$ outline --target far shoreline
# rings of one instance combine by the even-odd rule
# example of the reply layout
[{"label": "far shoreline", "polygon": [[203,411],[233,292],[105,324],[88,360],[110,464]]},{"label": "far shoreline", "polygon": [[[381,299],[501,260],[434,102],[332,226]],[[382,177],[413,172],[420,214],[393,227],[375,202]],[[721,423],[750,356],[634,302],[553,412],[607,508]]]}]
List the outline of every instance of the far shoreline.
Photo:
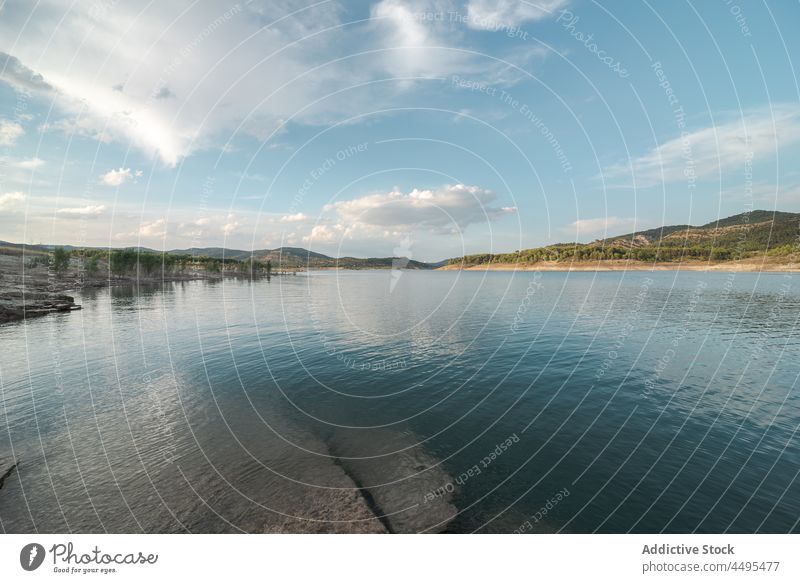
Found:
[{"label": "far shoreline", "polygon": [[800,263],[791,263],[770,258],[758,261],[751,259],[735,261],[713,262],[660,262],[654,263],[631,260],[614,260],[592,261],[523,263],[496,263],[473,265],[456,264],[439,267],[436,271],[487,271],[510,272],[518,271],[525,272],[576,272],[677,271],[743,273],[793,273],[800,272]]}]

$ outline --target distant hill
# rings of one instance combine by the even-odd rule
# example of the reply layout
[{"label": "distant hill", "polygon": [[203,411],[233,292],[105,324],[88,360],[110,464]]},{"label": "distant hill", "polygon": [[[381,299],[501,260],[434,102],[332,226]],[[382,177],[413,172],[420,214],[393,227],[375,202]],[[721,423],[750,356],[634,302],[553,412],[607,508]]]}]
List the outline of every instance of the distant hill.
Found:
[{"label": "distant hill", "polygon": [[[355,269],[389,269],[393,268],[410,269],[432,269],[445,263],[430,264],[401,257],[365,258],[345,257],[337,258],[297,247],[283,247],[275,249],[265,249],[250,251],[214,247],[196,248],[167,250],[168,255],[180,256],[205,257],[212,259],[222,259],[240,261],[252,258],[262,262],[270,261],[275,269],[309,269],[332,268]],[[29,245],[0,241],[0,251],[21,253],[23,249],[28,253],[51,252],[57,245]],[[140,247],[124,247],[116,249],[134,249],[146,253],[161,253],[161,251]],[[81,247],[64,245],[63,248],[70,251],[78,251]]]},{"label": "distant hill", "polygon": [[202,248],[192,247],[194,248],[169,250],[167,253],[171,255],[189,255],[199,257],[207,257],[215,259],[233,259],[237,260],[246,259],[252,256],[253,252],[242,250],[230,249],[219,247],[208,247]]},{"label": "distant hill", "polygon": [[585,244],[577,243],[565,243],[501,254],[477,254],[451,259],[449,265],[472,266],[490,264],[523,263],[535,263],[545,261],[588,261],[626,259],[652,262],[690,260],[731,261],[766,254],[778,257],[800,250],[797,246],[800,241],[800,214],[784,212],[755,210],[711,222],[701,226],[681,225],[667,226],[611,237]]},{"label": "distant hill", "polygon": [[387,257],[383,258],[364,258],[346,257],[336,258],[301,248],[293,247],[284,247],[273,249],[265,249],[250,251],[236,250],[214,247],[216,248],[201,248],[179,249],[168,252],[174,255],[185,255],[204,256],[217,259],[221,258],[240,260],[252,257],[263,262],[270,261],[276,268],[331,268],[362,269],[391,268],[395,267],[409,269],[434,269],[433,265],[404,258]]}]

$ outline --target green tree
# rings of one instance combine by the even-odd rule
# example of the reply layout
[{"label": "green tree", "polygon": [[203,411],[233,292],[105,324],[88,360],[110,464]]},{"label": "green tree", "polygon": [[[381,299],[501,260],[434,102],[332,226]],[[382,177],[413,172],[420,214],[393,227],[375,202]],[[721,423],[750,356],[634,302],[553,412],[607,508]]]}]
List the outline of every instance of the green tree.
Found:
[{"label": "green tree", "polygon": [[205,264],[206,270],[210,273],[219,273],[221,270],[221,262],[217,260],[213,259],[208,259]]},{"label": "green tree", "polygon": [[97,274],[98,270],[98,260],[97,256],[93,255],[85,262],[85,271],[88,276],[93,277]]},{"label": "green tree", "polygon": [[54,271],[58,274],[63,274],[67,269],[69,265],[70,257],[70,253],[62,247],[55,247],[53,254],[53,267]]},{"label": "green tree", "polygon": [[732,254],[730,250],[722,248],[714,248],[711,253],[711,260],[716,261],[722,261],[729,260]]},{"label": "green tree", "polygon": [[129,249],[125,249],[123,250],[114,250],[110,252],[110,258],[111,272],[118,277],[124,276],[132,271],[137,263],[136,251]]},{"label": "green tree", "polygon": [[155,272],[162,263],[162,259],[159,255],[152,253],[142,253],[140,252],[136,258],[138,262],[140,273],[146,276],[151,276]]}]

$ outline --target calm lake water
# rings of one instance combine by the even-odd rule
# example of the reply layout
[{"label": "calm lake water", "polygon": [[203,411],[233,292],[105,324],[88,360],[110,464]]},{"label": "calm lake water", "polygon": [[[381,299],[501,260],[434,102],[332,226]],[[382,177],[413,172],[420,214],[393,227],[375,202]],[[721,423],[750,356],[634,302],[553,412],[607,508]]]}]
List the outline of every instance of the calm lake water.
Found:
[{"label": "calm lake water", "polygon": [[[0,524],[4,532],[252,532],[376,526],[394,531],[499,532],[797,532],[800,518],[799,371],[800,275],[700,273],[517,273],[364,271],[320,272],[255,281],[189,282],[154,287],[104,289],[79,295],[84,310],[0,327],[0,458],[17,457],[21,462],[0,491]],[[365,518],[354,510],[361,502],[381,519]]]}]

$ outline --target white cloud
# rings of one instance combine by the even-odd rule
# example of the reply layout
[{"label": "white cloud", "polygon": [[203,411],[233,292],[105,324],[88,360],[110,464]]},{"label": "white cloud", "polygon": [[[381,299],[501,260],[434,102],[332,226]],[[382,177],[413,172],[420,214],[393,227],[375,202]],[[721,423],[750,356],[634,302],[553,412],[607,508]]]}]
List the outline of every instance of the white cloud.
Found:
[{"label": "white cloud", "polygon": [[755,161],[775,154],[783,147],[800,141],[800,106],[779,106],[767,111],[751,112],[741,119],[701,129],[670,140],[629,162],[621,162],[604,169],[604,176],[607,180],[632,185],[635,177],[637,187],[653,186],[665,182],[687,181],[693,175],[698,179],[715,178],[726,171],[733,169],[739,171],[739,177],[743,174],[748,160]]},{"label": "white cloud", "polygon": [[0,195],[0,209],[6,211],[13,210],[18,207],[20,207],[25,203],[26,195],[22,192],[16,191],[14,192],[10,192]]},{"label": "white cloud", "polygon": [[[542,59],[548,52],[538,45],[526,50],[516,49],[508,54],[495,54],[500,60],[477,56],[469,51],[459,50],[463,35],[461,24],[450,15],[458,14],[456,6],[446,0],[382,0],[372,6],[370,28],[374,34],[374,41],[382,50],[376,57],[371,73],[386,73],[398,77],[446,78],[457,74],[462,76],[467,75],[477,82],[483,81],[495,85],[511,85],[517,83],[523,75],[510,64],[522,67],[533,59]],[[385,99],[387,91],[383,90],[380,94],[372,95],[371,107],[375,100]],[[400,87],[407,89],[415,84],[411,81],[400,82]]]},{"label": "white cloud", "polygon": [[81,207],[76,207],[62,208],[57,210],[57,214],[75,217],[96,217],[103,213],[106,209],[106,205],[88,205]]},{"label": "white cloud", "polygon": [[[258,215],[258,231],[255,230],[252,209],[205,208],[200,214],[195,205],[175,206],[154,201],[142,212],[141,204],[122,201],[115,201],[112,239],[114,244],[127,246],[142,245],[154,248],[225,247],[239,249],[249,249],[261,246],[260,240],[268,238],[275,246],[301,244],[303,235],[308,233],[311,224],[298,222],[286,223],[280,221],[281,214],[265,213]],[[38,194],[24,194],[20,192],[10,192],[0,196],[0,233],[6,233],[0,238],[14,241],[33,240],[46,243],[103,246],[109,244],[109,218],[112,208],[101,200]],[[20,221],[16,213],[27,211],[26,221]],[[76,229],[76,222],[84,219],[80,230]],[[59,220],[53,222],[54,214]]]},{"label": "white cloud", "polygon": [[35,158],[26,159],[18,161],[12,164],[14,167],[26,170],[33,170],[39,168],[45,164],[44,160],[34,157]]},{"label": "white cloud", "polygon": [[142,223],[139,228],[137,234],[139,237],[150,238],[150,237],[157,238],[165,237],[167,224],[165,219],[162,218],[151,221]]},{"label": "white cloud", "polygon": [[17,86],[27,91],[49,91],[53,88],[46,83],[40,74],[38,74],[22,64],[17,58],[0,51],[0,79]]},{"label": "white cloud", "polygon": [[23,127],[18,123],[6,120],[0,120],[0,145],[5,146],[12,146],[20,136],[21,137],[25,133]]},{"label": "white cloud", "polygon": [[238,232],[238,230],[241,225],[241,223],[236,220],[236,216],[233,214],[228,214],[226,222],[223,226],[223,232],[226,237],[231,236]]},{"label": "white cloud", "polygon": [[605,238],[625,234],[637,228],[637,220],[634,218],[624,218],[612,216],[597,218],[581,219],[571,223],[571,228],[566,230],[575,236],[575,240],[579,241],[588,238]]},{"label": "white cloud", "polygon": [[208,217],[202,217],[191,221],[181,222],[178,226],[178,234],[183,237],[188,237],[195,241],[201,238],[208,236],[209,230],[208,228],[211,224],[211,219]]},{"label": "white cloud", "polygon": [[382,33],[386,47],[390,49],[386,54],[387,62],[396,74],[406,76],[436,74],[440,67],[439,59],[448,58],[447,54],[436,54],[427,47],[437,46],[431,25],[417,16],[424,5],[414,6],[401,0],[383,0],[371,7],[371,16],[375,21],[375,27]]},{"label": "white cloud", "polygon": [[341,240],[345,233],[345,228],[341,225],[315,225],[312,229],[311,233],[303,238],[304,243],[326,244],[333,244]]},{"label": "white cloud", "polygon": [[[259,108],[264,96],[263,79],[268,71],[272,90],[308,70],[307,55],[313,48],[314,40],[302,43],[302,47],[292,48],[289,44],[318,25],[328,25],[330,20],[322,17],[333,10],[325,6],[301,10],[297,16],[278,20],[295,7],[290,3],[274,2],[266,10],[248,2],[225,6],[201,4],[194,8],[163,3],[148,10],[146,19],[141,18],[140,9],[127,3],[114,3],[113,15],[98,16],[95,2],[70,8],[53,3],[18,10],[0,20],[0,38],[16,38],[13,55],[0,55],[14,65],[12,74],[1,75],[0,79],[21,87],[29,86],[32,78],[48,93],[65,116],[42,127],[46,130],[61,130],[106,141],[115,140],[138,148],[171,166],[196,149],[207,147],[219,132],[234,129],[249,115],[259,115],[268,109],[267,118],[284,117],[308,101],[297,96],[305,87],[298,83]],[[171,94],[192,96],[189,102],[165,98]],[[35,8],[35,25],[25,26]],[[38,72],[31,70],[25,63],[37,63]],[[243,130],[248,131],[255,123],[247,120]],[[87,38],[87,43],[75,44],[75,38]],[[326,77],[322,72],[314,77],[315,81]],[[113,56],[114,67],[105,66]],[[252,36],[251,42],[241,43],[242,39]],[[331,37],[315,41],[321,45]],[[220,65],[210,72],[209,65]]]},{"label": "white cloud", "polygon": [[[336,29],[318,37],[311,33],[337,23],[339,8],[332,2],[300,9],[294,2],[277,0],[264,7],[258,1],[226,5],[166,3],[150,6],[144,19],[136,5],[114,2],[113,15],[104,5],[99,16],[96,2],[72,7],[49,2],[41,6],[19,7],[0,21],[0,38],[15,38],[14,55],[0,54],[12,67],[0,79],[26,89],[34,82],[58,106],[55,118],[41,129],[59,130],[105,141],[115,140],[138,149],[172,167],[196,149],[219,146],[230,138],[233,129],[256,136],[330,91],[330,85],[348,85],[345,63],[329,66],[299,82],[289,83],[320,62],[319,54],[344,39],[348,31]],[[322,109],[338,111],[348,100],[330,98],[306,116],[318,115]],[[286,87],[268,98],[263,79],[269,78],[268,92]],[[166,98],[172,95],[186,96],[186,101]],[[29,68],[29,63],[36,63],[37,72]],[[81,45],[74,40],[87,38]]]},{"label": "white cloud", "polygon": [[117,187],[134,178],[142,176],[142,171],[138,170],[133,173],[130,168],[120,168],[116,170],[113,169],[99,177],[105,185]]},{"label": "white cloud", "polygon": [[518,26],[527,21],[538,21],[552,16],[554,12],[566,6],[568,0],[470,0],[467,5],[468,25],[472,28],[484,30],[495,30],[499,28]]},{"label": "white cloud", "polygon": [[[163,240],[167,233],[168,227],[167,220],[162,218],[138,222],[133,231],[120,231],[114,235],[114,239],[123,244],[130,245],[134,245],[149,241],[152,243]],[[127,226],[129,223],[122,218],[120,222]]]},{"label": "white cloud", "polygon": [[[243,133],[263,141],[291,129],[292,124],[328,125],[346,118],[408,102],[408,81],[368,83],[395,77],[444,77],[455,74],[478,79],[497,78],[508,66],[475,53],[457,50],[463,31],[451,23],[418,19],[412,14],[432,7],[454,9],[448,1],[384,0],[371,7],[372,18],[342,26],[344,10],[335,1],[301,7],[289,0],[276,0],[268,3],[242,2],[231,5],[166,3],[151,4],[144,19],[135,4],[120,2],[103,19],[96,15],[98,3],[63,5],[54,2],[17,8],[13,14],[0,20],[0,38],[14,38],[13,73],[0,78],[17,86],[32,82],[57,106],[53,116],[41,129],[85,136],[105,142],[115,141],[155,157],[170,167],[198,149],[222,148]],[[165,87],[180,99],[165,99]],[[35,9],[35,25],[25,26]]]},{"label": "white cloud", "polygon": [[285,215],[280,218],[280,222],[288,223],[299,222],[307,221],[309,217],[301,212],[293,214]]},{"label": "white cloud", "polygon": [[414,189],[406,194],[396,189],[390,192],[370,194],[359,198],[337,202],[324,206],[324,213],[330,216],[323,216],[320,221],[303,240],[309,242],[328,244],[345,239],[394,239],[407,235],[411,232],[427,232],[433,234],[458,234],[472,224],[483,224],[516,212],[515,207],[497,207],[492,205],[498,198],[494,192],[474,186],[458,184],[444,186],[437,189]]}]

